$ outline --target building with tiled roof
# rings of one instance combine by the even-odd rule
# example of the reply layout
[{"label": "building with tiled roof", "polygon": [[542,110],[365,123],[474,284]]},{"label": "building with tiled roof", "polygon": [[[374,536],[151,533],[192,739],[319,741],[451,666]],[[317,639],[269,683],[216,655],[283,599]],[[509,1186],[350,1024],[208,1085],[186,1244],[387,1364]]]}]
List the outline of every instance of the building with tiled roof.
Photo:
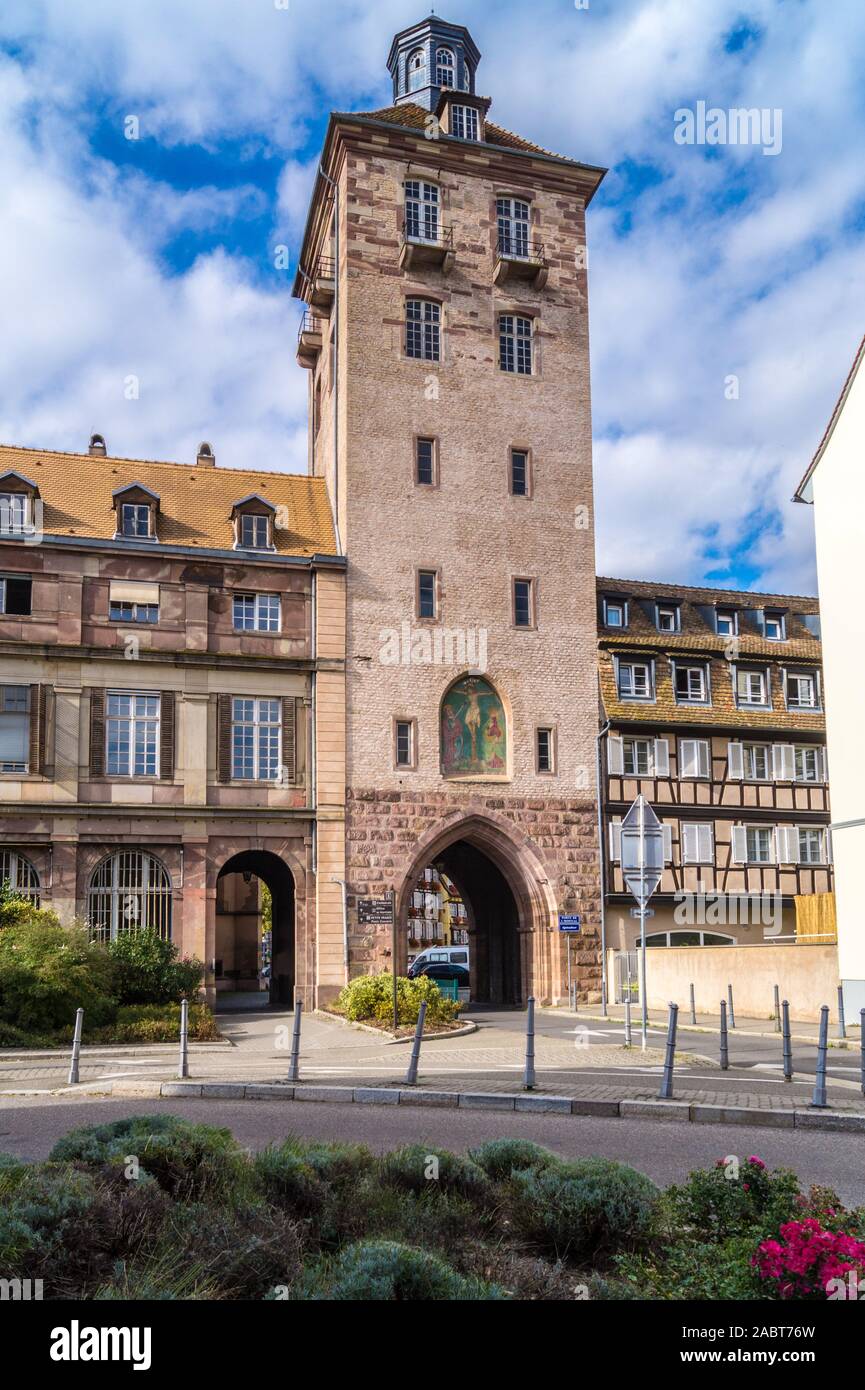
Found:
[{"label": "building with tiled roof", "polygon": [[815,598],[605,578],[597,580],[598,671],[602,724],[600,771],[604,810],[606,939],[623,969],[640,936],[621,868],[620,823],[637,795],[644,795],[665,827],[665,867],[646,944],[754,944],[768,939],[833,939],[832,873],[819,605]]}]

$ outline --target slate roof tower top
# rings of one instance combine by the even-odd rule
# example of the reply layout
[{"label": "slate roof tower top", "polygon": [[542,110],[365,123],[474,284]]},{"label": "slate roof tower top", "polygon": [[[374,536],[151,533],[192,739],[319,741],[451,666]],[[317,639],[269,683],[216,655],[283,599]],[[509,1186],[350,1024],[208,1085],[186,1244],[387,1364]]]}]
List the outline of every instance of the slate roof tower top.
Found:
[{"label": "slate roof tower top", "polygon": [[394,104],[410,102],[431,111],[436,110],[442,90],[450,88],[474,94],[476,70],[481,56],[466,27],[451,24],[433,15],[396,34],[392,42],[387,65],[393,80]]}]

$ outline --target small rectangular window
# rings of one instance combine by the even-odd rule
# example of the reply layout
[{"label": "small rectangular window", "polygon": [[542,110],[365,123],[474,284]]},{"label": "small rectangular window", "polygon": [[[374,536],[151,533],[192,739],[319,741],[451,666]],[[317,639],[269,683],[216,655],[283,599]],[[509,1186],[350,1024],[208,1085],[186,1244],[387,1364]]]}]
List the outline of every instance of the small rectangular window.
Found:
[{"label": "small rectangular window", "polygon": [[637,739],[624,739],[623,744],[623,763],[625,775],[632,776],[650,776],[652,772],[652,745],[649,740]]},{"label": "small rectangular window", "polygon": [[770,745],[760,744],[745,744],[743,748],[744,760],[744,771],[745,779],[751,781],[768,781],[771,777]]},{"label": "small rectangular window", "polygon": [[808,674],[787,674],[787,707],[793,709],[813,709],[817,707],[817,689],[815,676]]},{"label": "small rectangular window", "polygon": [[515,626],[522,627],[532,627],[534,618],[533,611],[533,585],[531,580],[525,579],[514,579],[513,584],[513,618]]},{"label": "small rectangular window", "polygon": [[20,686],[0,686],[0,771],[7,773],[24,773],[28,770],[29,748],[30,694],[28,685]]},{"label": "small rectangular window", "polygon": [[718,635],[725,636],[735,636],[737,628],[737,618],[735,610],[727,609],[720,609],[716,611],[716,631]]},{"label": "small rectangular window", "polygon": [[269,549],[270,535],[270,518],[265,514],[242,513],[239,520],[239,543],[242,548],[251,549]]},{"label": "small rectangular window", "polygon": [[415,459],[416,467],[415,477],[418,484],[432,487],[435,483],[435,441],[430,438],[417,438],[416,443],[416,455]]},{"label": "small rectangular window", "polygon": [[236,631],[278,632],[280,628],[280,597],[274,594],[238,594],[233,596],[233,626]]},{"label": "small rectangular window", "polygon": [[140,538],[148,538],[151,533],[151,507],[146,504],[123,503],[121,507],[121,515],[122,535],[127,537]]},{"label": "small rectangular window", "polygon": [[542,773],[554,773],[554,730],[549,727],[539,727],[536,731],[537,772]]},{"label": "small rectangular window", "polygon": [[418,571],[417,586],[417,601],[418,617],[434,619],[437,613],[436,592],[437,575],[435,571]]},{"label": "small rectangular window", "polygon": [[430,361],[440,361],[440,333],[441,311],[439,304],[431,300],[409,299],[406,303],[405,344],[406,357]]},{"label": "small rectangular window", "polygon": [[450,133],[457,138],[477,141],[479,137],[479,125],[478,112],[474,107],[470,107],[453,105],[451,108]]},{"label": "small rectangular window", "polygon": [[799,862],[803,864],[823,864],[826,857],[824,851],[825,835],[822,827],[799,827],[798,835]]},{"label": "small rectangular window", "polygon": [[31,615],[32,593],[32,579],[28,577],[10,576],[0,577],[0,614],[23,616]]},{"label": "small rectangular window", "polygon": [[784,614],[767,610],[764,614],[763,625],[764,636],[768,640],[781,641],[785,639],[785,621]]},{"label": "small rectangular window", "polygon": [[639,662],[619,662],[618,669],[618,682],[620,699],[653,699],[651,668],[647,663]]},{"label": "small rectangular window", "polygon": [[397,767],[409,768],[414,766],[414,731],[413,722],[409,720],[396,720],[394,729],[395,749],[395,762]]},{"label": "small rectangular window", "polygon": [[773,863],[773,858],[772,848],[773,834],[771,827],[762,827],[748,826],[746,832],[747,862],[756,864]]},{"label": "small rectangular window", "polygon": [[817,783],[823,781],[822,758],[822,749],[816,746],[800,746],[795,748],[794,754],[795,772],[795,780],[799,782],[806,782]]},{"label": "small rectangular window", "polygon": [[737,701],[739,705],[767,705],[767,673],[762,670],[752,670],[737,668],[736,677],[736,687]]},{"label": "small rectangular window", "polygon": [[506,314],[499,317],[499,364],[502,371],[522,375],[532,375],[532,364],[533,324],[530,318]]},{"label": "small rectangular window", "polygon": [[109,620],[123,623],[152,624],[158,623],[159,617],[159,609],[158,604],[140,603],[124,600],[111,600],[109,607]]},{"label": "small rectangular window", "polygon": [[679,628],[679,608],[674,605],[664,605],[658,604],[656,614],[656,626],[660,632],[677,632]]},{"label": "small rectangular window", "polygon": [[28,530],[30,524],[31,500],[28,494],[4,492],[0,494],[0,534],[21,534]]},{"label": "small rectangular window", "polygon": [[675,688],[677,701],[681,703],[696,702],[705,702],[707,697],[706,676],[706,669],[702,666],[687,666],[676,663],[675,668]]},{"label": "small rectangular window", "polygon": [[510,453],[510,471],[511,493],[516,496],[529,496],[529,456],[526,450],[512,449]]},{"label": "small rectangular window", "polygon": [[627,626],[627,606],[623,601],[611,599],[604,599],[604,622],[607,627],[619,629]]}]

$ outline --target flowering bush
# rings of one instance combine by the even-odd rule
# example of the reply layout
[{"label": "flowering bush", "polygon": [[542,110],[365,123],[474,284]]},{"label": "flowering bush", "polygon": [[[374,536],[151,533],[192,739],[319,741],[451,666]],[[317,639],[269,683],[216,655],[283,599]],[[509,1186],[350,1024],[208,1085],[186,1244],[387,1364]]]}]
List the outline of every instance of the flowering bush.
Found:
[{"label": "flowering bush", "polygon": [[818,1299],[827,1297],[829,1280],[844,1279],[852,1269],[859,1284],[865,1283],[865,1243],[842,1231],[826,1228],[817,1217],[806,1217],[800,1220],[789,1221],[780,1227],[780,1239],[770,1239],[762,1241],[752,1261],[760,1278],[773,1288],[773,1296],[785,1299]]},{"label": "flowering bush", "polygon": [[684,1185],[671,1187],[667,1194],[674,1229],[691,1230],[697,1239],[722,1240],[728,1236],[777,1231],[780,1223],[800,1213],[801,1200],[797,1176],[785,1168],[770,1172],[759,1156],[751,1155],[741,1162],[733,1157],[718,1159],[713,1169],[693,1171]]}]

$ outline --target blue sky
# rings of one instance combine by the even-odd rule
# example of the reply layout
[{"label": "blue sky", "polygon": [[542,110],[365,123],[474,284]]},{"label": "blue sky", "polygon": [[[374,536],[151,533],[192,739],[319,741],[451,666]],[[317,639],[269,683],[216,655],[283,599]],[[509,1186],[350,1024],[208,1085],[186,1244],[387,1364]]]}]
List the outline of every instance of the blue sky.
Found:
[{"label": "blue sky", "polygon": [[[493,98],[492,119],[554,150],[611,169],[588,217],[598,567],[607,574],[809,593],[815,584],[810,510],[789,501],[825,425],[865,325],[865,84],[865,7],[857,0],[588,0],[540,0],[532,6],[462,0],[440,7],[446,18],[468,25],[483,54],[478,88]],[[290,297],[292,273],[274,266],[274,247],[297,249],[313,170],[330,109],[374,109],[391,99],[385,60],[393,32],[423,15],[423,3],[285,0],[4,0],[0,21],[0,167],[5,195],[0,212],[0,285],[6,329],[0,347],[0,439],[40,447],[79,449],[99,429],[115,454],[193,460],[199,440],[212,439],[220,464],[304,470],[307,382],[292,353],[298,307]],[[674,139],[677,110],[753,106],[782,113],[780,151],[767,156],[758,145],[682,145]],[[125,138],[134,117],[139,139]]]}]

